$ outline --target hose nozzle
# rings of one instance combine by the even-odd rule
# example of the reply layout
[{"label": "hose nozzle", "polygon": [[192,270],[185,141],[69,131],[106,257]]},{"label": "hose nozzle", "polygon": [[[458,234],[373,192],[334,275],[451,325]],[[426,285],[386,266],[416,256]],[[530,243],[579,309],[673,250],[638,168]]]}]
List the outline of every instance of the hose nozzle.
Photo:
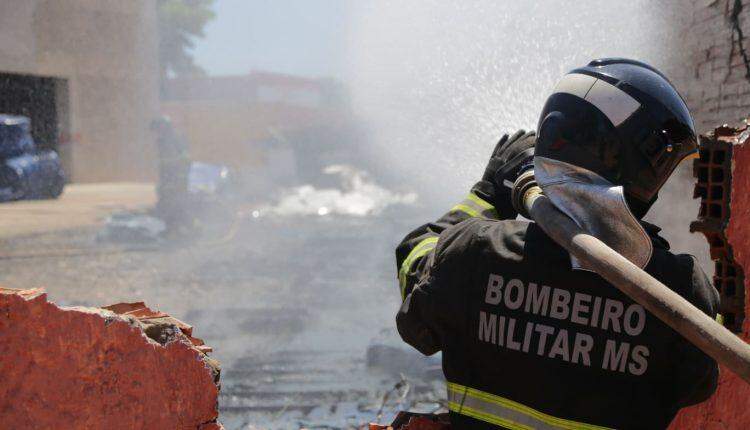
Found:
[{"label": "hose nozzle", "polygon": [[530,208],[536,198],[542,194],[542,190],[538,185],[535,179],[533,169],[528,169],[521,173],[514,183],[511,195],[512,203],[515,210],[521,215],[528,219],[531,219],[530,212]]}]

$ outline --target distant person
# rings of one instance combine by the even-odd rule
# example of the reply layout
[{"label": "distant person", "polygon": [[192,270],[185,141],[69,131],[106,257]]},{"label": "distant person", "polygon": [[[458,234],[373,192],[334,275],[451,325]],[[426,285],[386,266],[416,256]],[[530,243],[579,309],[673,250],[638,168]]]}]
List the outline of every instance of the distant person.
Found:
[{"label": "distant person", "polygon": [[601,429],[666,429],[680,408],[704,401],[716,390],[718,371],[716,362],[598,275],[583,269],[533,222],[516,219],[510,187],[522,172],[533,167],[537,181],[568,198],[554,203],[572,218],[603,226],[598,237],[714,319],[717,313],[718,294],[693,256],[671,253],[658,228],[641,220],[680,161],[697,152],[696,132],[687,106],[670,82],[656,69],[639,61],[603,58],[571,72],[561,80],[543,108],[536,133],[522,131],[499,140],[481,180],[472,189],[468,197],[435,222],[423,225],[406,236],[396,250],[403,303],[396,319],[401,338],[426,355],[442,351],[443,368],[448,384],[448,407],[452,424],[456,429]]},{"label": "distant person", "polygon": [[192,218],[189,214],[189,207],[188,179],[191,162],[186,141],[177,133],[168,117],[164,116],[155,120],[151,124],[151,128],[156,134],[159,177],[157,187],[157,204],[156,209],[157,215],[165,222],[168,236],[174,237],[188,233],[192,226]]}]

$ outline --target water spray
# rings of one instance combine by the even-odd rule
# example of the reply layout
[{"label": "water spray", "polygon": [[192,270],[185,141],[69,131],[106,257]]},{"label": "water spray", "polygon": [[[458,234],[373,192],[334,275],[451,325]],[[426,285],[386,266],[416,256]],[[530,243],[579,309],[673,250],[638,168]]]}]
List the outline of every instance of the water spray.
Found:
[{"label": "water spray", "polygon": [[512,193],[513,205],[520,214],[535,221],[547,235],[585,265],[649,311],[711,357],[750,384],[750,346],[734,334],[676,293],[595,237],[587,233],[556,207],[537,184],[532,170],[527,170],[516,179]]}]

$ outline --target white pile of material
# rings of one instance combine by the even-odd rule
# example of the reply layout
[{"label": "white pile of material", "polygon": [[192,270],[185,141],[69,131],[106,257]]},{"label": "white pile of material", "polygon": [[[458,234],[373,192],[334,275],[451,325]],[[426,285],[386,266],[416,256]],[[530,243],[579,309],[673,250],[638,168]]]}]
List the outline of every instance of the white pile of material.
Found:
[{"label": "white pile of material", "polygon": [[300,215],[339,215],[361,217],[377,215],[383,212],[389,206],[397,204],[414,204],[418,196],[414,193],[399,194],[383,188],[368,178],[366,173],[350,166],[344,165],[333,165],[323,169],[325,174],[338,175],[341,182],[341,189],[334,188],[318,189],[310,185],[305,185],[291,189],[289,193],[283,197],[277,205],[267,208],[261,212],[285,216]]}]

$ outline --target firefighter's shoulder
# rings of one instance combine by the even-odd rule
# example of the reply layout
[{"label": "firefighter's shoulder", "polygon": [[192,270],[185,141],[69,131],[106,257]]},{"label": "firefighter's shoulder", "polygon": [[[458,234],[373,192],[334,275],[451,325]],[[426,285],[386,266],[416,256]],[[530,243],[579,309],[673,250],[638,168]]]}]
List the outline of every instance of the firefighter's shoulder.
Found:
[{"label": "firefighter's shoulder", "polygon": [[719,294],[698,260],[693,254],[675,254],[668,250],[654,247],[654,253],[645,270],[650,274],[710,316],[715,318],[719,305]]},{"label": "firefighter's shoulder", "polygon": [[530,223],[526,221],[514,220],[499,220],[480,217],[472,217],[448,228],[441,233],[435,249],[435,254],[434,258],[435,264],[443,264],[449,260],[453,262],[468,259],[473,259],[478,252],[486,252],[490,245],[497,252],[517,253],[522,252],[525,233]]}]

